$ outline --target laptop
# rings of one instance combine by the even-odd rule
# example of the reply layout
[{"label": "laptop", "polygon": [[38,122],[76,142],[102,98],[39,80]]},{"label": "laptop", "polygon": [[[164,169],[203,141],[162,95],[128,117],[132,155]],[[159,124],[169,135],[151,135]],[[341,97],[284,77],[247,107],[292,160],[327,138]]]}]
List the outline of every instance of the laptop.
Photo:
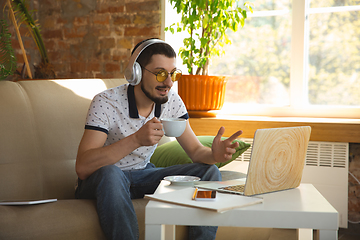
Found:
[{"label": "laptop", "polygon": [[232,193],[241,194],[246,196],[250,196],[289,189],[298,187],[300,184],[305,163],[306,154],[311,132],[311,126],[303,126],[299,127],[274,128],[266,129],[258,129],[255,133],[246,180],[215,181],[207,183],[202,183],[196,186],[200,188]]}]

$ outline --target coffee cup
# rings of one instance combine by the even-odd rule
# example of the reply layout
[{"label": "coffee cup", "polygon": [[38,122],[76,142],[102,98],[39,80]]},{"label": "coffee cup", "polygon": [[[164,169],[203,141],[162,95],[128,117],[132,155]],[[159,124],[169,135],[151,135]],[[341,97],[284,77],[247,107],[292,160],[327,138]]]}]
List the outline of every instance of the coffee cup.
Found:
[{"label": "coffee cup", "polygon": [[166,136],[171,137],[180,137],[185,130],[186,126],[186,119],[176,118],[165,118],[161,120],[163,126],[163,130],[164,130]]}]

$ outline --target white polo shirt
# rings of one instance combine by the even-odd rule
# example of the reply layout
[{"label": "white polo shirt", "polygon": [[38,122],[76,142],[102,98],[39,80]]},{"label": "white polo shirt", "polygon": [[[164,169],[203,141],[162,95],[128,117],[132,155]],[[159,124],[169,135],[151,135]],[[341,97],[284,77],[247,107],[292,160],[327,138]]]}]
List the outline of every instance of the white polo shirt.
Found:
[{"label": "white polo shirt", "polygon": [[[107,134],[108,136],[104,146],[110,145],[132,134],[137,131],[148,121],[154,117],[161,118],[183,118],[188,119],[188,114],[185,106],[179,95],[171,89],[168,95],[168,102],[160,105],[159,104],[155,104],[151,113],[147,118],[139,116],[135,100],[134,89],[133,85],[126,84],[107,90],[96,95],[92,101],[88,113],[86,121],[85,129],[101,131]],[[115,164],[117,166],[123,170],[142,169],[150,162],[150,159],[157,145],[151,146],[146,146],[140,147],[125,157]]]}]

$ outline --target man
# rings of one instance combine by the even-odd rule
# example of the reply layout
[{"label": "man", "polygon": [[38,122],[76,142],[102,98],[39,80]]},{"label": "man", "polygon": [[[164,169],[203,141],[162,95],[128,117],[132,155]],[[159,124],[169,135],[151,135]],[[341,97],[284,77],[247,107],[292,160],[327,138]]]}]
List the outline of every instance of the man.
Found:
[{"label": "man", "polygon": [[[213,143],[212,148],[205,147],[199,142],[188,123],[184,133],[177,140],[194,163],[174,166],[166,168],[157,168],[149,162],[150,158],[158,143],[164,134],[160,118],[189,118],[186,109],[180,97],[171,89],[173,82],[181,78],[181,71],[176,69],[176,54],[170,45],[160,40],[150,39],[139,43],[133,51],[125,76],[131,84],[126,84],[103,92],[94,97],[88,113],[84,134],[79,146],[76,162],[76,170],[79,180],[76,197],[86,199],[96,199],[97,210],[101,226],[108,239],[137,239],[139,234],[136,215],[130,199],[141,198],[146,194],[152,194],[165,176],[174,175],[186,175],[197,176],[206,181],[221,180],[221,176],[217,167],[213,164],[217,162],[224,162],[230,159],[238,144],[231,142],[243,132],[239,131],[224,141],[220,141],[225,129],[221,127]],[[189,239],[215,239],[217,227],[189,227]]]}]

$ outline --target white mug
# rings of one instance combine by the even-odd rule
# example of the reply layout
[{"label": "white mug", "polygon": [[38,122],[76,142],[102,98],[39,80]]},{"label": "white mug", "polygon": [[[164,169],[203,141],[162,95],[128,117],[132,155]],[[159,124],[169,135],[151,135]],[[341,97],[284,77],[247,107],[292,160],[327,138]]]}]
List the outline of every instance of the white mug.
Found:
[{"label": "white mug", "polygon": [[162,122],[163,128],[164,131],[166,136],[171,137],[178,137],[182,135],[185,130],[186,126],[186,119],[176,118],[165,118],[159,120]]}]

